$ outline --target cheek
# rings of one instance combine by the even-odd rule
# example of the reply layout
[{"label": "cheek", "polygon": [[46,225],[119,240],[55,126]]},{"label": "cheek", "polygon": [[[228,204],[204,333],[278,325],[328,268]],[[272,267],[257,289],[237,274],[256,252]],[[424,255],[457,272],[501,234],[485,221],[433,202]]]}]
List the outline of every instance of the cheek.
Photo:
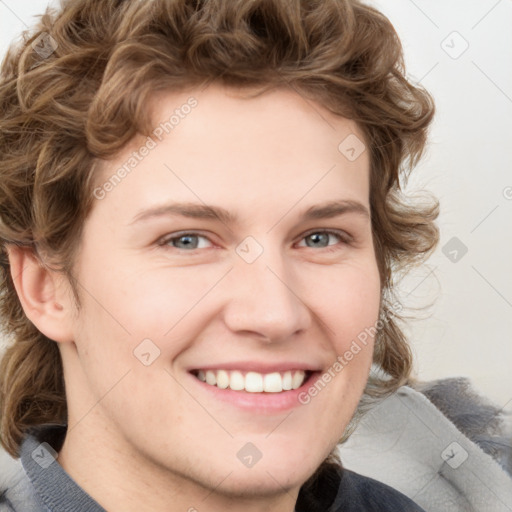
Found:
[{"label": "cheek", "polygon": [[[379,272],[372,260],[365,264],[361,261],[352,265],[347,265],[323,279],[318,280],[317,311],[323,313],[321,325],[325,326],[327,350],[332,354],[331,364],[322,376],[323,383],[318,384],[315,390],[309,390],[303,400],[311,400],[325,383],[330,391],[333,409],[338,417],[347,419],[355,409],[366,384],[373,359],[374,342],[379,316],[381,294]],[[342,431],[336,431],[340,436]]]},{"label": "cheek", "polygon": [[[134,349],[144,340],[149,339],[153,341],[161,352],[171,358],[182,350],[187,339],[194,334],[194,329],[201,329],[201,318],[205,319],[208,312],[204,309],[209,300],[203,300],[207,291],[212,289],[224,272],[216,268],[199,270],[192,267],[174,268],[165,267],[139,271],[139,265],[119,265],[89,267],[89,278],[82,293],[82,310],[76,334],[90,357],[94,356],[96,364],[107,359],[130,364],[134,362]],[[102,340],[99,345],[95,340]]]},{"label": "cheek", "polygon": [[323,325],[330,328],[327,332],[329,339],[335,339],[337,353],[345,349],[355,337],[376,325],[379,315],[381,295],[380,280],[376,263],[370,261],[366,265],[362,261],[355,264],[347,265],[337,268],[331,268],[327,271],[316,275],[315,280],[311,275],[311,282],[315,282],[314,291],[309,292],[310,300],[315,303],[317,312],[322,314]]}]

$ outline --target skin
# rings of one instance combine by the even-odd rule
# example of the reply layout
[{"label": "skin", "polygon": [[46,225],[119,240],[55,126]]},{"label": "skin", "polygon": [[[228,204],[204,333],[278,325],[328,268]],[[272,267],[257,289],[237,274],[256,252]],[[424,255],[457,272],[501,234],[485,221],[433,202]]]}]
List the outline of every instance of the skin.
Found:
[{"label": "skin", "polygon": [[[354,200],[369,210],[369,151],[350,162],[337,147],[351,133],[364,138],[355,123],[331,113],[290,90],[275,90],[247,100],[234,90],[211,84],[207,89],[159,94],[150,106],[156,126],[192,95],[199,103],[116,187],[96,202],[85,224],[74,274],[79,284],[81,308],[76,309],[68,283],[62,274],[43,268],[29,252],[13,248],[10,253],[13,274],[26,314],[40,331],[58,342],[63,359],[69,412],[68,433],[57,460],[78,484],[109,511],[293,511],[299,489],[334,448],[354,412],[365,385],[372,360],[373,339],[310,402],[279,413],[255,413],[212,398],[186,370],[228,361],[303,361],[328,371],[338,356],[345,353],[359,333],[379,319],[380,283],[369,217],[353,211],[331,218],[303,221],[300,216],[307,208],[333,200]],[[150,207],[178,201],[221,206],[239,217],[239,224],[227,224],[215,219],[196,219],[179,216],[154,217],[131,224],[136,214]],[[102,162],[96,183],[101,186],[146,139],[135,140],[112,161]],[[146,338],[159,348],[160,356],[146,367],[132,352]],[[264,251],[253,263],[247,263],[235,250],[250,235]],[[257,447],[263,457],[250,469],[240,462],[237,453],[248,441]],[[171,234],[199,231],[198,248],[183,248],[179,241],[160,243]],[[332,235],[312,240],[309,234],[338,229],[342,238]]]}]

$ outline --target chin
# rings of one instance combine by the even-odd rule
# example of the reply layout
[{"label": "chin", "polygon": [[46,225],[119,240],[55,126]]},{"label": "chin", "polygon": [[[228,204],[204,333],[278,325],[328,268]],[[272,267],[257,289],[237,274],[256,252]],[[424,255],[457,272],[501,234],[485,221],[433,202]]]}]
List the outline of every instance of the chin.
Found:
[{"label": "chin", "polygon": [[308,462],[303,459],[299,462],[292,460],[288,460],[284,457],[268,459],[266,465],[262,460],[257,464],[251,468],[235,468],[226,481],[226,489],[230,488],[231,492],[238,492],[243,494],[266,495],[282,494],[284,491],[289,492],[294,489],[300,488],[312,475],[320,464],[315,461]]},{"label": "chin", "polygon": [[[286,468],[275,468],[271,471],[265,471],[253,472],[255,468],[250,469],[245,471],[239,470],[233,471],[216,489],[217,493],[224,496],[238,499],[243,498],[266,497],[271,498],[281,495],[286,492],[292,494],[299,489],[302,485],[311,475],[307,472],[295,472],[292,476]],[[224,478],[219,476],[219,482]]]}]

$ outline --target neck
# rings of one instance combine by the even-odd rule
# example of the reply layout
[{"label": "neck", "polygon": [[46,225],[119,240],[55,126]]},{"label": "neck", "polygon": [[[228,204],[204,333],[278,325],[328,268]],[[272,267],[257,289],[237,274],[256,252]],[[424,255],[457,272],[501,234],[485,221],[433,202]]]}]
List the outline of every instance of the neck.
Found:
[{"label": "neck", "polygon": [[57,460],[63,468],[79,486],[109,512],[138,512],[146,510],[157,512],[199,512],[205,508],[210,512],[223,512],[227,510],[243,510],[249,512],[261,512],[271,510],[278,512],[293,512],[300,488],[282,489],[271,494],[259,495],[257,490],[248,492],[246,485],[241,487],[237,493],[231,485],[229,493],[223,492],[223,484],[228,481],[231,475],[214,475],[208,484],[194,480],[194,471],[189,474],[175,472],[151,462],[142,453],[138,453],[118,436],[111,435],[111,430],[104,428],[98,431],[90,429],[92,416],[97,416],[92,412],[86,421],[78,423],[69,422],[71,428],[68,432]]}]

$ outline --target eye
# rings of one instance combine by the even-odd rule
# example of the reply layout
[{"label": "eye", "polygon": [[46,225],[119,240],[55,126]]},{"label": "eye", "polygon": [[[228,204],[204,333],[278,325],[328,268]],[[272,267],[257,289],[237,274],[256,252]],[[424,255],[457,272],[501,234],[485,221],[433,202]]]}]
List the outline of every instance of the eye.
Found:
[{"label": "eye", "polygon": [[[325,248],[328,250],[336,250],[339,243],[347,244],[351,242],[351,237],[346,233],[341,231],[327,230],[316,230],[304,235],[299,246],[313,248]],[[163,248],[183,250],[191,252],[197,249],[205,249],[212,246],[212,242],[204,235],[192,232],[184,232],[162,238],[157,244]],[[306,241],[305,245],[301,242]]]},{"label": "eye", "polygon": [[[184,250],[189,250],[202,249],[207,247],[211,243],[207,237],[196,233],[182,233],[171,237],[167,237],[163,239],[159,242],[159,245],[164,246],[169,246],[173,248]],[[207,241],[206,244],[200,240]]]},{"label": "eye", "polygon": [[346,243],[350,243],[350,237],[346,233],[330,230],[320,230],[311,232],[305,235],[302,239],[306,241],[306,246],[312,248],[325,248],[337,245],[336,242],[332,243],[328,242],[334,238],[338,240],[338,242]]}]

